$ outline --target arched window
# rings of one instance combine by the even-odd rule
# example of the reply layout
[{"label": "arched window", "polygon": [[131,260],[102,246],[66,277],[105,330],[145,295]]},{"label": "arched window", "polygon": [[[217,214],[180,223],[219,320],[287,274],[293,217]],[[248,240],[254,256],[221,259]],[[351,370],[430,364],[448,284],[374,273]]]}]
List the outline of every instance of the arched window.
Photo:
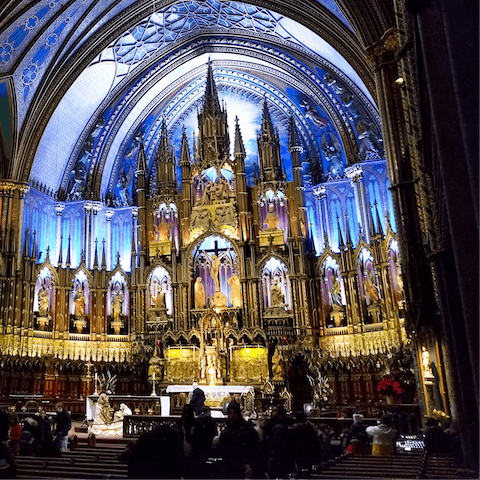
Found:
[{"label": "arched window", "polygon": [[[234,287],[232,281],[232,277],[238,279],[239,275],[237,257],[232,245],[229,241],[222,237],[218,236],[209,236],[200,243],[193,251],[193,282],[195,283],[199,277],[203,287],[205,298],[205,306],[212,306],[223,307],[237,306],[232,296],[232,289],[238,288],[238,284]],[[234,298],[239,292],[234,292]]]}]

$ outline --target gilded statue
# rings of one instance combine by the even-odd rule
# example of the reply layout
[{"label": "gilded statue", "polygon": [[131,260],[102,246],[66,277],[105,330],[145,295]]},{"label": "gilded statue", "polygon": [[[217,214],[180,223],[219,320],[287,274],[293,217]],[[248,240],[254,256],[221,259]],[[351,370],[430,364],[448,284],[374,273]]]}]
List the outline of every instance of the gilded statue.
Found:
[{"label": "gilded statue", "polygon": [[364,284],[365,292],[365,297],[368,305],[375,304],[379,302],[379,295],[378,288],[375,281],[374,275],[370,269],[366,269],[366,275]]},{"label": "gilded statue", "polygon": [[122,313],[123,297],[120,291],[116,293],[114,291],[113,295],[112,314],[112,315],[115,322],[120,322]]},{"label": "gilded statue", "polygon": [[215,285],[215,292],[216,292],[220,291],[219,284],[219,269],[220,259],[217,255],[213,254],[212,255],[211,275],[214,281]]},{"label": "gilded statue", "polygon": [[242,305],[241,287],[239,278],[238,277],[235,273],[232,273],[232,274],[228,281],[230,285],[231,293],[231,302],[233,307],[236,308],[240,308]]},{"label": "gilded statue", "polygon": [[86,301],[81,285],[80,285],[77,290],[74,297],[74,313],[75,317],[80,318],[85,316],[86,306]]},{"label": "gilded statue", "polygon": [[154,307],[158,309],[162,309],[165,308],[165,294],[164,289],[160,287],[157,292],[156,295],[152,296],[152,302]]},{"label": "gilded statue", "polygon": [[277,279],[276,278],[274,282],[271,286],[271,306],[280,306],[284,305],[285,301],[285,297],[282,290],[281,285],[279,284]]},{"label": "gilded statue", "polygon": [[429,351],[427,350],[425,346],[422,346],[422,362],[424,374],[432,374],[432,370],[431,366],[430,357]]},{"label": "gilded statue", "polygon": [[44,284],[43,283],[42,287],[38,293],[39,312],[39,316],[41,317],[45,317],[48,315],[49,303],[49,293]]},{"label": "gilded statue", "polygon": [[340,306],[342,306],[341,285],[341,284],[337,276],[334,274],[332,277],[332,281],[330,289],[329,289],[331,304],[333,308]]},{"label": "gilded statue", "polygon": [[197,277],[194,287],[195,307],[196,308],[205,308],[205,290],[202,282],[201,277]]},{"label": "gilded statue", "polygon": [[164,218],[162,218],[162,220],[159,226],[158,227],[158,235],[159,241],[164,242],[169,241],[170,239],[170,224],[166,223]]},{"label": "gilded statue", "polygon": [[283,359],[283,357],[278,347],[277,346],[272,357],[272,372],[273,380],[280,381],[284,380],[285,370]]},{"label": "gilded statue", "polygon": [[266,226],[265,230],[267,231],[271,231],[278,230],[280,220],[277,214],[274,210],[274,206],[271,202],[269,205],[269,210],[265,218],[264,226],[265,225]]}]

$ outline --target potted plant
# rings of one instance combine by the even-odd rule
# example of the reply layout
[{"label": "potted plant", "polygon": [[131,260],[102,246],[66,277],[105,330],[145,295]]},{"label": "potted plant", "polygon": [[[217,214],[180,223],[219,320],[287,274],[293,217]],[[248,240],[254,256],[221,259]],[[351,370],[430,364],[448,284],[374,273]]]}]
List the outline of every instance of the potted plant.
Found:
[{"label": "potted plant", "polygon": [[377,390],[380,394],[385,396],[387,403],[390,404],[396,403],[396,400],[400,394],[402,394],[404,390],[400,382],[390,377],[386,377],[379,382],[377,386]]}]

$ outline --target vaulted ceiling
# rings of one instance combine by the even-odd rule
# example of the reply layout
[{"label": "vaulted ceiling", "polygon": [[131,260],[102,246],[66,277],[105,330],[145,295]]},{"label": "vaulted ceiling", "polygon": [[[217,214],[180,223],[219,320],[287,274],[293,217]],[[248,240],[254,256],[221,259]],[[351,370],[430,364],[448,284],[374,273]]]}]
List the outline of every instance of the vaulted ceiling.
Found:
[{"label": "vaulted ceiling", "polygon": [[381,143],[381,123],[375,103],[374,76],[364,52],[392,25],[391,5],[383,2],[330,0],[237,2],[212,0],[172,1],[31,0],[7,2],[0,10],[0,101],[2,149],[5,159],[3,176],[20,181],[28,181],[60,200],[68,200],[77,176],[86,174],[89,199],[115,198],[119,179],[132,174],[140,141],[144,143],[150,166],[160,137],[161,126],[164,121],[175,144],[185,126],[190,137],[196,133],[196,112],[204,93],[207,64],[210,58],[220,97],[226,104],[232,133],[234,121],[237,116],[247,151],[247,170],[256,163],[256,136],[263,100],[267,101],[274,123],[283,139],[282,155],[288,157],[286,128],[290,114],[296,119],[305,148],[304,160],[307,183],[321,182],[325,166],[324,150],[329,142],[339,142],[344,163],[351,164],[362,160],[361,139],[367,130]]}]

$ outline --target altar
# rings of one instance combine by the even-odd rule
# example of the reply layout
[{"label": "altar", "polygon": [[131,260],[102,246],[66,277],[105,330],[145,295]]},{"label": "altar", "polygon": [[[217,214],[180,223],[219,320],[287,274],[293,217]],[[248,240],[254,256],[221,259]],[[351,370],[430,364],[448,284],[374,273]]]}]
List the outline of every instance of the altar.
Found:
[{"label": "altar", "polygon": [[[108,397],[110,404],[114,409],[118,410],[119,404],[124,403],[132,411],[134,415],[151,415],[170,416],[170,396],[164,395],[159,396],[155,395],[147,396],[123,395],[108,395]],[[99,395],[90,395],[85,400],[85,408],[86,420],[90,421],[94,419]]]},{"label": "altar", "polygon": [[[225,404],[235,399],[239,404],[243,404],[247,396],[251,401],[247,403],[252,405],[253,410],[253,400],[255,396],[254,386],[234,385],[203,385],[199,384],[198,387],[205,393],[205,405],[211,407],[212,411],[212,416],[217,417],[223,417],[222,411]],[[189,395],[193,390],[192,385],[170,385],[166,387],[166,392],[172,395],[172,404],[178,407],[178,395],[185,397]]]}]

